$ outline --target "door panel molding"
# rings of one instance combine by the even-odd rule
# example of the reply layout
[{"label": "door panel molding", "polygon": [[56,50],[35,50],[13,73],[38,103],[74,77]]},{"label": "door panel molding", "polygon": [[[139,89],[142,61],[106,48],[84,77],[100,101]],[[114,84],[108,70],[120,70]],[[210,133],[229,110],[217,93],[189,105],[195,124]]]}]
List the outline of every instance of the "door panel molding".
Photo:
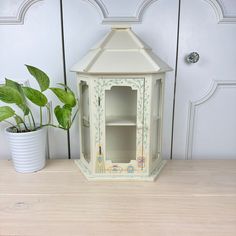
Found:
[{"label": "door panel molding", "polygon": [[143,16],[146,10],[150,5],[159,0],[140,0],[136,6],[133,12],[135,13],[132,15],[123,16],[121,11],[120,14],[121,15],[112,15],[109,10],[108,8],[102,0],[83,0],[86,1],[96,8],[102,18],[102,24],[109,24],[128,23],[126,24],[133,23],[141,23],[142,21]]},{"label": "door panel molding", "polygon": [[218,23],[220,24],[231,23],[235,24],[236,22],[236,13],[235,11],[235,15],[230,15],[230,16],[226,14],[225,9],[222,4],[219,0],[203,0],[206,2],[210,4],[214,10],[218,19]]},{"label": "door panel molding", "polygon": [[226,88],[231,86],[236,87],[236,80],[222,81],[224,80],[213,80],[213,81],[208,92],[207,92],[205,96],[196,101],[190,101],[189,106],[188,124],[187,135],[187,142],[186,146],[185,159],[192,159],[193,140],[194,132],[194,127],[197,121],[195,116],[196,114],[196,108],[204,103],[205,103],[211,99],[219,88],[219,87],[223,86]]},{"label": "door panel molding", "polygon": [[21,4],[19,6],[17,10],[15,15],[4,16],[0,16],[0,25],[20,25],[24,24],[24,20],[26,13],[32,5],[40,1],[44,1],[42,0],[23,0]]}]

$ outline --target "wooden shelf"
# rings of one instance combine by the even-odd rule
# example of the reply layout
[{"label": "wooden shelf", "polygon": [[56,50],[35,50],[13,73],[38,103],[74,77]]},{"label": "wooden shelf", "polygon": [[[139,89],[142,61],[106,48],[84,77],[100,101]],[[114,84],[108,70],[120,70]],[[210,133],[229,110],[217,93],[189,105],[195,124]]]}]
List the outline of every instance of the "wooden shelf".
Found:
[{"label": "wooden shelf", "polygon": [[106,126],[136,126],[136,117],[134,116],[125,116],[127,117],[121,116],[123,117],[115,116],[108,116],[110,117],[106,117]]}]

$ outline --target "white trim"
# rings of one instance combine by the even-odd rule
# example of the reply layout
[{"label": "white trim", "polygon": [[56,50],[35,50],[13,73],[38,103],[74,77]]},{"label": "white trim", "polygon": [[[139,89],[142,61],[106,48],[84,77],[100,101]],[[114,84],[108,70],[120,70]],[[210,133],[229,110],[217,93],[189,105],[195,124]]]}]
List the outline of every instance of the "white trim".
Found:
[{"label": "white trim", "polygon": [[157,1],[158,0],[144,0],[141,2],[142,3],[138,5],[136,11],[135,10],[135,15],[139,21],[140,24],[142,21],[142,19],[146,9],[153,3]]},{"label": "white trim", "polygon": [[236,23],[236,15],[234,16],[227,16],[224,11],[224,8],[221,3],[217,0],[204,0],[212,6],[218,19],[218,23],[220,24],[229,23]]},{"label": "white trim", "polygon": [[[109,12],[102,0],[83,0],[88,2],[97,9],[102,18],[102,24],[126,24],[137,23],[141,23],[142,21],[143,16],[146,10],[150,5],[159,0],[140,0],[140,2],[137,6],[135,12],[134,10],[135,14],[132,16],[113,16],[113,17],[109,15]],[[218,21],[219,24],[230,23],[236,23],[236,15],[234,16],[228,16],[225,12],[224,8],[221,3],[217,0],[203,0],[206,2],[211,5],[211,6],[214,10],[217,17]]]},{"label": "white trim", "polygon": [[186,136],[187,138],[186,142],[186,146],[185,159],[192,159],[193,140],[195,121],[196,123],[195,115],[197,106],[201,105],[211,99],[217,90],[220,86],[224,86],[228,87],[231,86],[236,86],[236,81],[234,80],[224,81],[220,81],[214,80],[216,81],[213,81],[209,90],[206,94],[205,96],[204,96],[200,99],[196,101],[190,101],[189,104],[189,114],[187,134]]},{"label": "white trim", "polygon": [[20,5],[15,16],[0,16],[0,25],[13,25],[24,24],[24,21],[25,15],[29,8],[34,4],[40,1],[44,1],[42,0],[24,0]]},{"label": "white trim", "polygon": [[101,16],[101,17],[105,19],[107,16],[108,18],[108,14],[109,14],[106,7],[102,1],[100,0],[84,0],[84,1],[89,3],[98,11]]},{"label": "white trim", "polygon": [[110,17],[109,12],[102,0],[83,0],[86,1],[96,8],[101,16],[102,18],[102,24],[124,24],[137,23],[141,23],[145,10],[153,3],[157,1],[158,0],[140,0],[136,7],[135,14],[132,16],[111,16]]}]

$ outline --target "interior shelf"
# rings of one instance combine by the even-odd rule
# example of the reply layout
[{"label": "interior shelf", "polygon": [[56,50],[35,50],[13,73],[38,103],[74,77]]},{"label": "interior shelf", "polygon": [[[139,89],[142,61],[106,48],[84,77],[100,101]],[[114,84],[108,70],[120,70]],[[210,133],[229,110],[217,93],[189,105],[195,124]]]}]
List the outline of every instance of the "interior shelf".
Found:
[{"label": "interior shelf", "polygon": [[136,116],[109,116],[107,117],[106,118],[106,126],[136,126]]}]

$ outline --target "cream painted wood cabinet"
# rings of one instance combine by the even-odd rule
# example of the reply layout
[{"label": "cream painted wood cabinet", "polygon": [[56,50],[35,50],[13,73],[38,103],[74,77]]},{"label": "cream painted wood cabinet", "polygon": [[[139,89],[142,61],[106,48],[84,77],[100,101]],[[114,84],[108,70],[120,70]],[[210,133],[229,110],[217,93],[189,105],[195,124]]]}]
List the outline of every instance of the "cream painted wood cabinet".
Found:
[{"label": "cream painted wood cabinet", "polygon": [[134,34],[130,28],[113,28],[103,40],[89,51],[87,55],[74,66],[73,70],[77,72],[80,101],[80,152],[80,160],[76,160],[83,173],[90,179],[129,179],[154,180],[157,175],[164,164],[161,157],[162,118],[164,81],[165,74],[170,68],[153,53],[150,48],[146,45]]}]

